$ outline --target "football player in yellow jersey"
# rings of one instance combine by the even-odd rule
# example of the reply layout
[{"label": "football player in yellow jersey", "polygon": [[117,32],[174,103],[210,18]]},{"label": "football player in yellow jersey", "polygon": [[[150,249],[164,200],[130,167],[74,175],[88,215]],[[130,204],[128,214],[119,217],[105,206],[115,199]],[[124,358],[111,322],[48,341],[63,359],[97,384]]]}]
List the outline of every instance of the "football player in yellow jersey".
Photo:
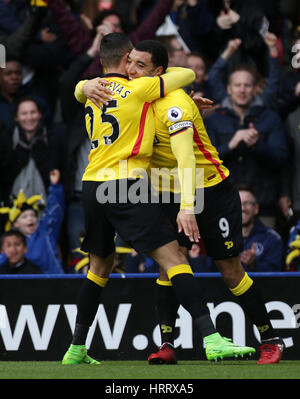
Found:
[{"label": "football player in yellow jersey", "polygon": [[[258,328],[263,342],[259,364],[279,362],[283,347],[282,342],[273,329],[263,301],[255,284],[245,271],[239,259],[239,255],[243,247],[240,198],[237,190],[230,180],[229,172],[220,159],[216,150],[212,145],[206,131],[200,113],[191,99],[181,90],[176,90],[154,103],[155,121],[156,129],[154,147],[151,163],[152,168],[163,168],[172,169],[176,165],[183,176],[185,169],[192,170],[196,175],[196,167],[204,170],[204,179],[197,184],[196,179],[191,178],[197,188],[196,192],[204,188],[204,207],[202,212],[196,214],[197,223],[208,255],[213,257],[222,274],[223,279],[228,287],[235,296],[247,315]],[[174,330],[178,304],[176,299],[171,293],[172,284],[162,269],[157,284],[157,305],[161,330],[162,345],[158,353],[152,354],[149,358],[149,364],[174,363],[176,359],[172,346],[174,338]],[[164,69],[157,59],[157,49],[159,45],[150,41],[145,41],[138,44],[129,55],[127,69],[128,75],[132,78],[163,73]],[[168,204],[162,203],[163,208],[176,229],[176,216],[185,210],[194,211],[189,196],[181,198],[180,211],[179,204],[174,201]],[[189,242],[181,234],[178,238],[179,243],[189,249]],[[177,216],[177,222],[181,233],[183,227]],[[192,241],[194,236],[189,236]]]},{"label": "football player in yellow jersey", "polygon": [[[255,352],[254,348],[237,346],[225,339],[216,331],[205,302],[199,294],[198,286],[188,261],[181,251],[175,235],[159,204],[148,202],[135,203],[131,197],[131,189],[140,182],[139,174],[145,179],[143,173],[147,168],[154,136],[154,128],[152,108],[147,104],[168,92],[191,81],[191,71],[187,71],[187,78],[182,80],[179,72],[176,77],[171,73],[164,74],[160,77],[138,79],[130,82],[125,74],[128,55],[133,46],[125,34],[113,33],[103,37],[100,47],[100,59],[106,73],[105,78],[111,83],[110,88],[114,93],[108,107],[102,107],[101,111],[90,101],[85,101],[87,113],[87,127],[92,145],[89,160],[83,179],[83,203],[85,215],[85,237],[81,248],[90,255],[90,269],[80,291],[77,306],[78,311],[72,342],[62,361],[63,364],[76,364],[80,363],[95,364],[100,363],[88,355],[85,345],[87,334],[96,314],[103,289],[106,285],[112,268],[114,255],[114,237],[116,232],[134,248],[139,252],[147,253],[155,259],[167,274],[179,303],[189,311],[198,330],[206,342],[206,354],[208,358],[237,356]],[[127,161],[132,159],[132,164],[119,171],[117,167],[119,160]],[[138,168],[140,173],[131,178],[134,168]],[[116,194],[113,199],[109,194],[106,199],[105,192]],[[152,140],[152,145],[147,136]]]}]

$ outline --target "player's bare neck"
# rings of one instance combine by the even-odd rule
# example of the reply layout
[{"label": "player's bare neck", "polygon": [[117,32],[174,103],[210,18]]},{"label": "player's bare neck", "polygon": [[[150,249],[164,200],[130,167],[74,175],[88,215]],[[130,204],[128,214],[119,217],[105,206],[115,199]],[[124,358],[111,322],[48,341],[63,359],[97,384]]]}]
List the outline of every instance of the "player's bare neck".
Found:
[{"label": "player's bare neck", "polygon": [[127,75],[126,72],[125,68],[122,66],[118,67],[108,68],[105,69],[105,74],[112,74]]}]

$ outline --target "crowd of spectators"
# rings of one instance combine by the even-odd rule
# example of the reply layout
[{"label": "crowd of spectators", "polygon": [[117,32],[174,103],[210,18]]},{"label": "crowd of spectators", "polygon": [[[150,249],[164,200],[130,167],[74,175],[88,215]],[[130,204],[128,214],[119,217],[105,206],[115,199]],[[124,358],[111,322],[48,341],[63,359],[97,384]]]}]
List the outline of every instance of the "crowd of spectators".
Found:
[{"label": "crowd of spectators", "polygon": [[[295,248],[291,246],[290,230],[293,226],[293,243],[300,240],[295,228],[300,217],[300,3],[296,0],[52,0],[0,0],[0,194],[0,227],[1,239],[0,272],[17,272],[15,266],[33,273],[70,273],[86,271],[86,255],[78,251],[84,231],[81,177],[88,161],[90,145],[85,129],[84,108],[74,99],[74,87],[79,80],[93,78],[103,73],[98,56],[100,42],[104,34],[121,30],[129,35],[133,44],[145,39],[155,39],[165,44],[169,55],[169,65],[190,67],[195,71],[196,81],[185,91],[197,93],[214,101],[213,107],[202,112],[208,134],[240,190],[242,206],[245,249],[241,256],[242,261],[248,271],[271,271],[300,270]],[[116,256],[115,271],[136,272],[156,272],[158,267],[151,258],[130,250],[122,243]],[[194,246],[188,255],[194,270],[199,272],[216,271],[214,264],[206,257],[201,246]],[[28,199],[37,194],[41,195],[44,210],[32,210],[30,223]],[[28,212],[24,230],[20,226],[21,216]],[[17,197],[23,199],[16,214]],[[294,255],[286,260],[292,249]],[[11,234],[16,229],[20,234]]]}]

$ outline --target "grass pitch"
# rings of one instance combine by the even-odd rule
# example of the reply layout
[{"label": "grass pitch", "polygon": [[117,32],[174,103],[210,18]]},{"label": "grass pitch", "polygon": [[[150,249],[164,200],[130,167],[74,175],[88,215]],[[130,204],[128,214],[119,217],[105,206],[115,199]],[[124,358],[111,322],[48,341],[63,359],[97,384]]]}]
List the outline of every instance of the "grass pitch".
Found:
[{"label": "grass pitch", "polygon": [[23,361],[16,362],[6,361],[0,362],[0,379],[10,380],[15,379],[21,380],[40,379],[46,380],[51,379],[85,379],[112,380],[116,381],[124,379],[138,379],[167,380],[176,379],[180,380],[205,379],[222,379],[226,380],[235,379],[300,379],[300,361],[282,361],[278,364],[270,365],[257,365],[255,361],[228,361],[219,362],[197,361],[181,361],[176,365],[149,365],[144,361],[104,361],[99,365],[63,365],[59,362],[36,361],[38,362]]}]

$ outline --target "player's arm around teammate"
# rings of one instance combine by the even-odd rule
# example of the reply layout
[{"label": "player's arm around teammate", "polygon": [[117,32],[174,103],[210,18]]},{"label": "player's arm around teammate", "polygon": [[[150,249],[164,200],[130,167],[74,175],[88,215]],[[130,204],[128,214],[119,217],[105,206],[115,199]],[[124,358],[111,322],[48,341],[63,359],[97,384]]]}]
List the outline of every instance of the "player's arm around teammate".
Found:
[{"label": "player's arm around teammate", "polygon": [[[77,100],[82,103],[85,103],[88,97],[96,106],[102,108],[103,103],[107,105],[112,98],[111,95],[114,93],[107,87],[106,87],[109,83],[103,78],[98,77],[90,80],[82,80],[76,85],[74,94]],[[188,83],[186,82],[192,82],[195,78],[195,73],[191,69],[187,68],[172,67],[174,68],[169,68],[161,77],[163,82],[164,95],[180,87],[185,87]]]},{"label": "player's arm around teammate", "polygon": [[[185,135],[180,137],[174,137],[172,141],[172,150],[177,159],[181,185],[183,188],[188,179],[190,184],[186,184],[187,190],[182,190],[182,199],[181,208],[177,218],[179,232],[183,231],[194,242],[198,242],[200,236],[199,231],[195,217],[193,213],[194,206],[193,206],[195,191],[195,160],[193,148],[193,129],[189,128]],[[194,79],[194,72],[189,69],[183,68],[168,68],[165,74],[162,69],[152,70],[152,75],[145,66],[147,66],[147,59],[140,62],[143,66],[143,71],[137,71],[133,69],[139,63],[138,57],[140,56],[140,52],[133,49],[129,57],[129,61],[127,69],[131,78],[136,78],[144,76],[161,76],[164,83],[164,91],[166,94],[177,88],[179,85],[183,86],[188,79]],[[76,85],[75,92],[76,99],[80,102],[85,102],[87,98],[94,102],[97,106],[101,107],[103,102],[109,100],[109,89],[105,88],[105,80],[98,78],[90,80],[85,80],[81,81]],[[202,99],[203,106],[207,107],[211,102],[207,99]],[[184,171],[190,171],[189,175]]]}]

